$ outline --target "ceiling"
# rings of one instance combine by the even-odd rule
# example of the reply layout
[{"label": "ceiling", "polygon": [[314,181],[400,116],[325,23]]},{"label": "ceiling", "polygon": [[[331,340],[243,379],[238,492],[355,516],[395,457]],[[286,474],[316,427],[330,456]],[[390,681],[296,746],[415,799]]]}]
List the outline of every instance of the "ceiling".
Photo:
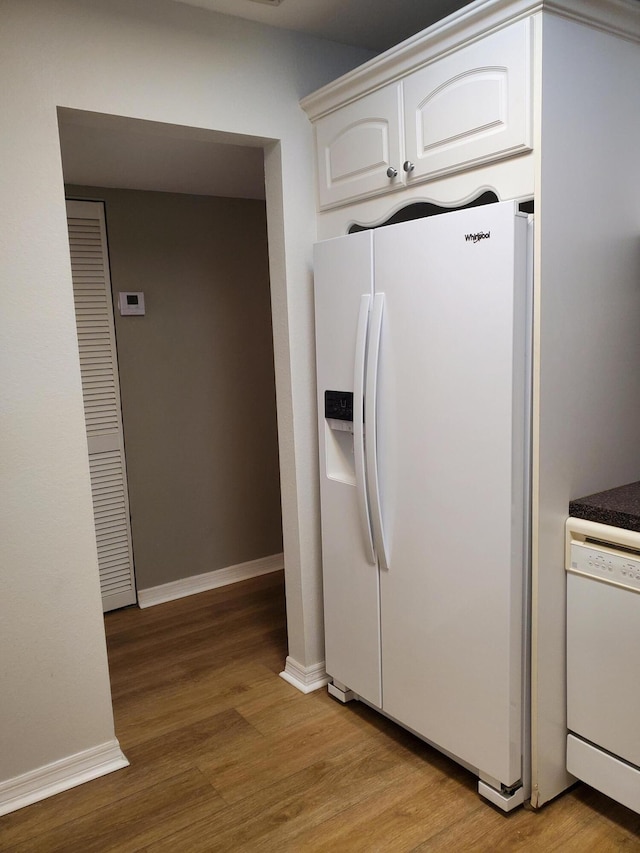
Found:
[{"label": "ceiling", "polygon": [[[65,109],[58,111],[64,178],[67,184],[259,199],[265,198],[262,141],[228,137],[194,129]],[[203,8],[368,49],[376,53],[381,52],[467,4],[470,0],[394,0],[390,3],[379,0],[281,0],[280,5],[271,5],[271,0],[174,0],[179,3]]]},{"label": "ceiling", "polygon": [[187,127],[68,109],[59,109],[58,116],[64,179],[66,184],[194,194],[253,199],[265,199],[263,148],[259,139],[233,136]]},{"label": "ceiling", "polygon": [[345,44],[361,47],[380,53],[464,6],[471,0],[373,0],[283,0],[277,5],[271,5],[270,0],[176,0],[176,1],[274,26],[306,33]]}]

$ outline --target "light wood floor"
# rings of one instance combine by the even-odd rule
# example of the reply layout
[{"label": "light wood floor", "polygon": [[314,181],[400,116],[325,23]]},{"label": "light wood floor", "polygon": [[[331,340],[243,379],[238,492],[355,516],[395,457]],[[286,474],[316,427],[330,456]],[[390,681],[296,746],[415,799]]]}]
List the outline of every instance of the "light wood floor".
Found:
[{"label": "light wood floor", "polygon": [[461,768],[359,703],[342,706],[321,690],[306,697],[278,677],[286,654],[282,577],[278,573],[141,611],[133,607],[107,615],[106,620],[117,734],[131,766],[0,819],[0,850],[15,853],[134,851],[193,853],[200,851],[375,851],[640,851],[640,817],[582,785],[537,812],[521,809],[506,816],[477,797],[475,779]]}]

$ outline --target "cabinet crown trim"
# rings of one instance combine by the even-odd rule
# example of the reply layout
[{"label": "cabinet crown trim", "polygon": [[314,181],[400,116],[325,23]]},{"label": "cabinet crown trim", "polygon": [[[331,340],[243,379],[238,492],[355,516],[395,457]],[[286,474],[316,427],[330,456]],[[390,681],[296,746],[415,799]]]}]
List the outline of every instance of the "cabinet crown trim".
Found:
[{"label": "cabinet crown trim", "polygon": [[470,42],[479,39],[520,19],[542,11],[551,12],[630,40],[640,42],[640,4],[635,0],[476,0],[465,7],[399,44],[304,98],[299,102],[312,121],[386,84],[403,78],[409,73]]}]

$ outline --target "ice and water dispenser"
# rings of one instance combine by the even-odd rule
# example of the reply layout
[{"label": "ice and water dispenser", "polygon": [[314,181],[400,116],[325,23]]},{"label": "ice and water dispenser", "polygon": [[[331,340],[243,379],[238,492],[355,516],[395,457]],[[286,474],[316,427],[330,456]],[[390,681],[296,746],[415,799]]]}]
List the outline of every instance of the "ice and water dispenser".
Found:
[{"label": "ice and water dispenser", "polygon": [[325,390],[324,397],[326,458],[327,472],[328,477],[353,485],[355,484],[354,438],[353,433],[353,392],[329,390]]}]

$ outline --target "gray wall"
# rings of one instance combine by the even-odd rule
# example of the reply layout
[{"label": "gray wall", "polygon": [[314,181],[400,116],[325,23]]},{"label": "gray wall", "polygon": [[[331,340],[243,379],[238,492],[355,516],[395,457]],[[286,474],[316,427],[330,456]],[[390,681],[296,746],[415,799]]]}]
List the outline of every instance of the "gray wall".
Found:
[{"label": "gray wall", "polygon": [[[69,197],[105,199],[116,328],[137,587],[142,589],[281,552],[282,540],[272,337],[265,207],[261,201],[138,191],[67,186]],[[145,317],[121,317],[116,307],[119,290],[143,290],[147,309]]]}]

